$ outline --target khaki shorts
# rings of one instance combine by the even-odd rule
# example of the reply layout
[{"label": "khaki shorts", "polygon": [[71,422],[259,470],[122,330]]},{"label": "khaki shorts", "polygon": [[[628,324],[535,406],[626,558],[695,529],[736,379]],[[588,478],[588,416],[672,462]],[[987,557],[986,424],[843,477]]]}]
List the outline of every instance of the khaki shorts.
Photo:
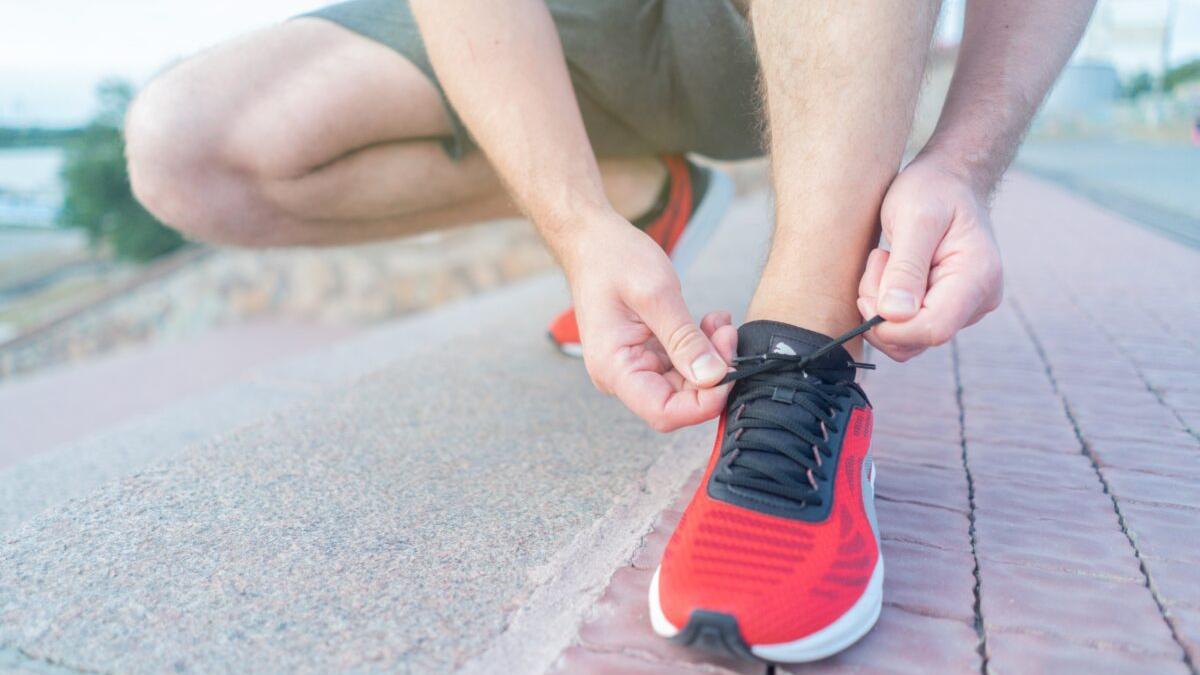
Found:
[{"label": "khaki shorts", "polygon": [[[763,154],[757,90],[757,64],[747,20],[726,0],[548,0],[548,4],[561,39],[582,115],[594,148],[599,156],[622,156],[692,152],[718,159],[740,159]],[[407,2],[403,0],[349,0],[306,15],[329,20],[391,48],[416,65],[441,89]],[[442,93],[454,130],[444,143],[448,153],[456,158],[475,148],[472,138]]]}]

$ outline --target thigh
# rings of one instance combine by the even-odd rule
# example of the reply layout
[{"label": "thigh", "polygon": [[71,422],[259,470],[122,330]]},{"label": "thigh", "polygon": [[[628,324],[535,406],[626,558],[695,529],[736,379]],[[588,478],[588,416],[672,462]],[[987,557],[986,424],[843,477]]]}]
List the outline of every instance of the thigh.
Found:
[{"label": "thigh", "polygon": [[184,115],[194,123],[183,127],[207,131],[216,152],[224,153],[226,159],[268,176],[285,177],[300,175],[357,149],[387,142],[449,135],[451,126],[437,89],[421,70],[393,49],[327,20],[302,17],[226,42],[179,65],[159,79],[172,90]]}]

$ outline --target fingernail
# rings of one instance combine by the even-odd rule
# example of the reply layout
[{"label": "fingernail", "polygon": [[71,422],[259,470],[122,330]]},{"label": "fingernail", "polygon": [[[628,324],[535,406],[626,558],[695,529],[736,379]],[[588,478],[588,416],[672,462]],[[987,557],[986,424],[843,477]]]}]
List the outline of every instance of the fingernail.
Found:
[{"label": "fingernail", "polygon": [[907,291],[900,289],[894,288],[888,290],[885,294],[880,303],[879,310],[890,313],[906,313],[915,312],[917,309],[915,297]]},{"label": "fingernail", "polygon": [[711,354],[704,354],[693,361],[691,365],[693,376],[698,382],[705,382],[716,379],[722,375],[726,369],[720,359]]}]

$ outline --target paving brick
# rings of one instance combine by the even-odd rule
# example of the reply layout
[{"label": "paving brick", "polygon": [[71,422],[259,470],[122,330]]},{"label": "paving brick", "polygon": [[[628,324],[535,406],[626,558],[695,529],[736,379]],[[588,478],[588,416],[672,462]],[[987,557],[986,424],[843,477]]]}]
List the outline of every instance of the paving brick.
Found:
[{"label": "paving brick", "polygon": [[1031,635],[1003,633],[990,633],[987,640],[988,672],[997,675],[1025,675],[1031,673],[1087,673],[1091,675],[1118,675],[1142,673],[1154,673],[1164,675],[1185,675],[1190,672],[1182,659],[1156,655],[1134,654],[1112,649],[1096,649]]},{"label": "paving brick", "polygon": [[[1140,552],[1148,556],[1179,561],[1187,561],[1200,564],[1200,511],[1173,507],[1126,502],[1121,499],[1121,508],[1128,530]],[[1200,570],[1195,575],[1200,586]]]},{"label": "paving brick", "polygon": [[876,509],[882,539],[910,543],[953,551],[970,552],[969,521],[966,514],[958,511],[918,504],[877,500]]},{"label": "paving brick", "polygon": [[885,564],[884,601],[917,614],[957,620],[973,626],[974,616],[974,560],[969,552],[952,551],[885,540],[882,547]]},{"label": "paving brick", "polygon": [[647,660],[639,656],[622,653],[608,653],[592,651],[580,646],[572,646],[565,651],[551,668],[550,673],[569,675],[693,675],[701,673],[763,672],[764,668],[759,667],[751,671],[730,671],[714,665],[702,668],[693,665]]},{"label": "paving brick", "polygon": [[1090,445],[1090,450],[1101,466],[1134,470],[1157,474],[1182,476],[1194,480],[1200,480],[1200,447],[1194,447],[1167,445],[1150,441],[1106,441]]},{"label": "paving brick", "polygon": [[1143,554],[1143,564],[1147,569],[1160,599],[1167,608],[1185,607],[1195,610],[1200,610],[1200,583],[1197,583],[1197,563],[1190,561],[1179,561],[1159,559]]},{"label": "paving brick", "polygon": [[1061,426],[1070,427],[1071,423],[1061,405],[1055,403],[1055,398],[1051,395],[1044,398],[1046,405],[1038,403],[1017,408],[1010,406],[997,406],[984,403],[968,404],[966,414],[974,422],[1004,424],[1013,425],[1014,421],[1040,426]]},{"label": "paving brick", "polygon": [[[1142,434],[1147,438],[1156,438],[1158,429],[1178,427],[1178,421],[1173,412],[1153,397],[1148,397],[1138,404],[1118,409],[1113,409],[1107,406],[1097,406],[1086,408],[1077,407],[1073,401],[1071,403],[1073,416],[1080,428],[1095,431],[1119,426],[1125,432],[1124,436]],[[1099,437],[1094,432],[1092,438]]]},{"label": "paving brick", "polygon": [[1143,584],[1132,581],[1116,581],[1000,563],[984,559],[980,563],[982,617],[989,637],[996,632],[1034,633],[1073,644],[1115,648],[1136,653],[1150,653],[1174,657],[1180,652],[1148,589]]},{"label": "paving brick", "polygon": [[908,464],[877,459],[876,494],[880,499],[918,503],[966,512],[969,508],[968,492],[965,473],[962,467],[948,468]]},{"label": "paving brick", "polygon": [[918,412],[907,414],[880,414],[876,423],[876,428],[881,432],[889,435],[909,438],[952,442],[957,442],[962,438],[957,418],[945,417],[940,420],[926,417]]},{"label": "paving brick", "polygon": [[1138,563],[1125,535],[1115,526],[1111,529],[1090,529],[1074,524],[1021,521],[1013,521],[993,518],[977,513],[975,523],[976,551],[979,558],[998,562],[1140,582],[1142,578]]},{"label": "paving brick", "polygon": [[[1181,506],[1200,506],[1200,481],[1173,476],[1163,476],[1115,468],[1104,469],[1103,474],[1113,493],[1122,501],[1131,500],[1156,503],[1173,504]],[[1200,517],[1200,510],[1195,514]]]},{"label": "paving brick", "polygon": [[974,409],[993,408],[1006,408],[1013,412],[1012,420],[1014,424],[1020,421],[1022,413],[1037,414],[1049,414],[1045,411],[1062,409],[1061,399],[1050,389],[1034,393],[1022,391],[989,389],[976,386],[972,383],[964,381],[962,395],[964,408],[969,415]]},{"label": "paving brick", "polygon": [[968,409],[964,417],[965,435],[968,445],[977,442],[1048,450],[1057,452],[1074,453],[1079,452],[1080,444],[1072,428],[1065,424],[1028,424],[1018,419],[1013,419],[1003,422],[980,422],[975,420]]},{"label": "paving brick", "polygon": [[1132,431],[1122,426],[1116,426],[1111,429],[1098,429],[1087,427],[1081,427],[1080,432],[1085,441],[1089,446],[1098,445],[1105,441],[1144,441],[1150,439],[1168,445],[1181,445],[1186,446],[1195,443],[1195,438],[1183,430],[1174,425],[1169,427],[1156,427],[1148,430]]},{"label": "paving brick", "polygon": [[1080,454],[1051,453],[1034,449],[1006,446],[981,447],[989,444],[973,443],[969,445],[969,468],[977,483],[1011,482],[1037,488],[1057,488],[1087,490],[1100,490],[1102,486],[1088,458]]},{"label": "paving brick", "polygon": [[817,663],[777,668],[777,673],[805,674],[812,673],[885,673],[900,675],[954,674],[977,674],[980,669],[980,659],[976,649],[978,639],[974,630],[962,622],[918,615],[885,605],[877,626],[858,643],[838,655]]},{"label": "paving brick", "polygon": [[1119,413],[1123,411],[1131,411],[1143,412],[1156,408],[1161,408],[1161,404],[1152,392],[1142,389],[1131,389],[1127,380],[1122,386],[1112,387],[1098,387],[1080,384],[1060,383],[1060,389],[1070,402],[1073,411],[1078,410],[1082,412],[1108,412]]},{"label": "paving brick", "polygon": [[872,453],[875,458],[882,461],[937,466],[948,468],[962,468],[962,452],[961,443],[956,441],[914,439],[883,434],[874,434],[872,440]]},{"label": "paving brick", "polygon": [[984,473],[974,481],[974,497],[977,518],[984,518],[1004,522],[1018,522],[1043,521],[1053,524],[1067,524],[1101,530],[1118,530],[1119,526],[1111,497],[1103,492],[1097,480],[1096,488],[1088,490],[1059,488],[1053,489],[993,479]]},{"label": "paving brick", "polygon": [[683,647],[656,635],[650,625],[647,597],[653,571],[624,567],[615,572],[607,588],[580,627],[579,640],[584,647],[597,651],[626,651],[645,655],[652,660],[673,663],[713,664],[734,672],[747,673],[761,673],[761,667]]},{"label": "paving brick", "polygon": [[1165,441],[1173,439],[1179,442],[1186,442],[1190,438],[1186,432],[1178,428],[1178,422],[1167,409],[1159,407],[1158,412],[1131,419],[1118,413],[1112,414],[1100,414],[1079,420],[1081,432],[1085,439],[1134,440],[1161,439]]}]

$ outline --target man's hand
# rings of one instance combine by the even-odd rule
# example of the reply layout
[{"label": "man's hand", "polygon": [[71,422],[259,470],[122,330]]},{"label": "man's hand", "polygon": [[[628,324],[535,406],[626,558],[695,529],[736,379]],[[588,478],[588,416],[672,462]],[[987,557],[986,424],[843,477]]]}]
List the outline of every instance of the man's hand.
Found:
[{"label": "man's hand", "polygon": [[918,157],[898,175],[888,190],[881,209],[882,229],[891,246],[891,253],[878,248],[870,254],[859,288],[858,308],[865,319],[878,314],[888,320],[865,335],[869,343],[897,361],[906,361],[929,347],[947,343],[957,331],[976,322],[999,305],[1003,289],[1000,255],[991,231],[990,219],[984,198],[977,194],[968,180],[929,157]]},{"label": "man's hand", "polygon": [[613,213],[580,228],[569,251],[561,256],[572,290],[588,374],[601,392],[614,395],[656,430],[665,432],[711,419],[721,412],[731,385],[713,387],[726,373],[736,351],[737,335],[728,312],[712,312],[697,327],[683,300],[679,280],[666,254],[652,239]]}]

